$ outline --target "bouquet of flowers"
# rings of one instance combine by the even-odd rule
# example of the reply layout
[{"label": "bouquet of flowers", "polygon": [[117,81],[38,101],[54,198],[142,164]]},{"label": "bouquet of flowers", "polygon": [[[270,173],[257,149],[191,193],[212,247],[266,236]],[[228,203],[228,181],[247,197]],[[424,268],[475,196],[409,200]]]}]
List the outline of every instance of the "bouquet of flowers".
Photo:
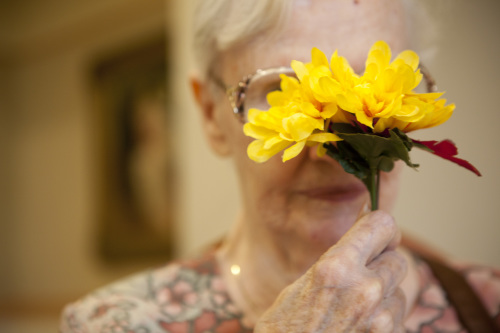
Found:
[{"label": "bouquet of flowers", "polygon": [[454,103],[446,106],[446,99],[440,99],[443,93],[436,92],[417,93],[416,89],[424,77],[419,65],[419,57],[415,52],[408,50],[402,52],[391,62],[391,50],[385,42],[379,40],[370,48],[363,76],[357,75],[344,57],[335,52],[329,62],[325,54],[316,48],[312,49],[312,61],[306,64],[293,60],[291,66],[297,78],[281,74],[280,90],[270,92],[266,97],[271,108],[267,110],[249,109],[248,121],[244,126],[244,133],[255,139],[248,147],[248,157],[257,162],[264,162],[284,149],[283,158],[284,162],[296,156],[307,146],[317,146],[317,153],[320,157],[326,154],[339,162],[346,172],[353,174],[364,182],[370,194],[372,211],[378,209],[379,171],[389,172],[393,169],[395,161],[401,160],[414,169],[418,166],[410,161],[409,152],[413,147],[423,149],[466,168],[480,176],[479,171],[467,161],[457,158],[457,149],[451,141],[420,141],[409,138],[406,133],[416,130],[440,125],[449,119],[455,107]]}]

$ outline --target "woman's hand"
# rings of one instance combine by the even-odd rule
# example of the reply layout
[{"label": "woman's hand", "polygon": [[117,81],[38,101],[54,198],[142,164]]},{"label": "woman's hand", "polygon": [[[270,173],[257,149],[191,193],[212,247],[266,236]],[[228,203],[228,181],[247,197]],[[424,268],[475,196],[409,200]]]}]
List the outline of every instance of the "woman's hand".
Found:
[{"label": "woman's hand", "polygon": [[403,324],[405,309],[405,297],[399,286],[406,274],[406,262],[403,256],[395,251],[400,239],[400,233],[392,217],[380,211],[376,211],[364,216],[299,279],[283,290],[272,306],[260,318],[255,328],[255,333],[280,332],[287,333],[300,332],[404,332]]}]

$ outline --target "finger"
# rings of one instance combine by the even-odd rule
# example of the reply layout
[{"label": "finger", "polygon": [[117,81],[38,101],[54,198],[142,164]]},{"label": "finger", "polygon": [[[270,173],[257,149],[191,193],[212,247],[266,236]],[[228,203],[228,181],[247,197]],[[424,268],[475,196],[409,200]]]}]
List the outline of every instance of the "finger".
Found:
[{"label": "finger", "polygon": [[385,251],[368,264],[367,268],[371,270],[381,280],[382,292],[384,296],[393,294],[405,277],[408,269],[408,264],[406,258],[401,254],[395,251]]},{"label": "finger", "polygon": [[375,333],[400,332],[404,332],[404,317],[406,302],[404,294],[400,288],[397,288],[392,295],[384,300],[375,314],[374,314],[369,331]]},{"label": "finger", "polygon": [[398,228],[397,227],[396,233],[389,243],[383,251],[389,251],[396,250],[401,243],[402,237],[402,233],[400,229]]},{"label": "finger", "polygon": [[393,218],[389,215],[381,211],[376,211],[368,214],[359,219],[337,243],[337,244],[328,250],[325,255],[338,255],[339,247],[345,252],[344,255],[362,264],[366,264],[381,253],[389,246],[394,247],[398,244],[400,237],[400,233]]}]

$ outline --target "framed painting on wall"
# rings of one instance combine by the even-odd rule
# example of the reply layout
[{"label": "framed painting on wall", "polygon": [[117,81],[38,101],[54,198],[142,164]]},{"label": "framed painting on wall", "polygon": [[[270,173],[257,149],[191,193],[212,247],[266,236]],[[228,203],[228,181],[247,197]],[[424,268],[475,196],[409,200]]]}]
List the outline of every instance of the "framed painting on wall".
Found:
[{"label": "framed painting on wall", "polygon": [[92,88],[95,104],[95,146],[98,152],[98,195],[97,199],[98,211],[98,242],[97,247],[101,256],[107,261],[118,262],[149,258],[170,259],[174,250],[175,205],[176,191],[175,177],[176,171],[174,156],[172,119],[173,115],[169,104],[167,75],[168,73],[167,42],[164,34],[149,40],[130,45],[98,57],[92,66],[91,75]]}]

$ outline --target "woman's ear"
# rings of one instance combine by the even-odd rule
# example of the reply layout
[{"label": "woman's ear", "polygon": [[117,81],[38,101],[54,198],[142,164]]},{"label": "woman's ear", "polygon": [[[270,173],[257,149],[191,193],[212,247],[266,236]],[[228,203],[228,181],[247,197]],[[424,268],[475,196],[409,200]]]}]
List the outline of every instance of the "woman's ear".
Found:
[{"label": "woman's ear", "polygon": [[207,82],[202,80],[196,75],[191,75],[190,80],[190,84],[202,118],[202,127],[213,151],[220,156],[226,156],[230,155],[231,151],[227,133],[227,128],[224,132],[223,122],[222,118],[215,106],[213,95],[211,93],[211,88]]}]

